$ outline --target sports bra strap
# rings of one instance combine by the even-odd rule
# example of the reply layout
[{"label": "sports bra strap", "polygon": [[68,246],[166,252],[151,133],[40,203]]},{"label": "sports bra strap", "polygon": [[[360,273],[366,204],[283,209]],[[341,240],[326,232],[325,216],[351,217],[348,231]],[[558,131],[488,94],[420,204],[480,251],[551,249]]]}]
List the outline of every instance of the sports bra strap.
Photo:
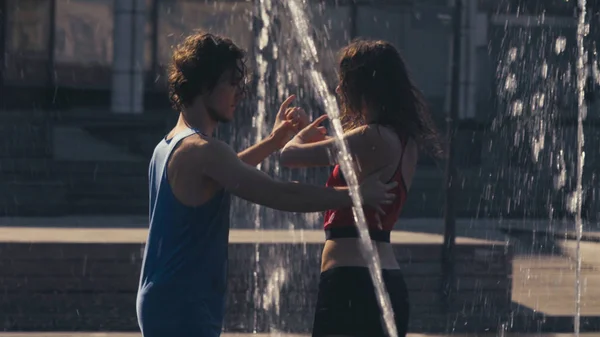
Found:
[{"label": "sports bra strap", "polygon": [[408,136],[406,136],[400,139],[402,144],[402,153],[399,162],[399,167],[401,167],[403,160],[404,154],[405,154],[408,142]]}]

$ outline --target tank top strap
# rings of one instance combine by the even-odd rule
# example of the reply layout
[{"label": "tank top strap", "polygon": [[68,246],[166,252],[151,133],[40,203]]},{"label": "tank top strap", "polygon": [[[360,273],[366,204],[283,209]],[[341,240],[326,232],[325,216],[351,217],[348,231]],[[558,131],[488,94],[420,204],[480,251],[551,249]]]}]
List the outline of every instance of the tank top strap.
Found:
[{"label": "tank top strap", "polygon": [[399,167],[401,167],[404,155],[405,154],[409,138],[407,137],[409,136],[404,136],[400,138],[400,139],[402,146],[402,153],[399,162]]},{"label": "tank top strap", "polygon": [[176,134],[171,138],[167,140],[166,137],[163,141],[166,145],[158,155],[155,159],[158,166],[157,171],[162,178],[161,180],[166,180],[166,168],[174,150],[181,141],[186,138],[195,134],[199,134],[206,137],[206,135],[198,130],[194,128],[188,128],[183,130]]},{"label": "tank top strap", "polygon": [[403,190],[404,190],[405,195],[408,191],[408,190],[404,177],[402,170],[403,165],[403,161],[404,155],[406,151],[409,138],[408,136],[405,136],[400,138],[402,145],[402,152],[399,160],[398,165],[394,174],[394,178],[399,179]]},{"label": "tank top strap", "polygon": [[169,144],[169,152],[171,152],[174,147],[176,147],[179,142],[185,138],[186,138],[194,134],[199,134],[205,137],[207,137],[205,134],[198,130],[194,128],[188,128],[176,134],[170,139],[166,142]]}]

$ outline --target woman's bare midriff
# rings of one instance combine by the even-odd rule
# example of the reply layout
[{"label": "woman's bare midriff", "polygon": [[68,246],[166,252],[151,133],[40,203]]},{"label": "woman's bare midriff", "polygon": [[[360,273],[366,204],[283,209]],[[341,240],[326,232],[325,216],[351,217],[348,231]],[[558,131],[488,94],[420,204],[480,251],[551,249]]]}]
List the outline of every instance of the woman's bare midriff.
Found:
[{"label": "woman's bare midriff", "polygon": [[[340,239],[327,240],[323,249],[321,270],[322,272],[335,267],[350,266],[368,267],[371,261],[364,258],[361,252],[360,239],[356,238],[338,238]],[[396,259],[391,243],[383,242],[371,241],[379,256],[382,269],[401,269]]]}]

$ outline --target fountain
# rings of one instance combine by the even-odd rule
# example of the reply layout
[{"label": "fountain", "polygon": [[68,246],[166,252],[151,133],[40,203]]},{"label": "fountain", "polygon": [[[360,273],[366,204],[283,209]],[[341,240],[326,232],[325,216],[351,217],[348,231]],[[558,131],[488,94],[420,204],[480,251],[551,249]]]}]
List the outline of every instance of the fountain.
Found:
[{"label": "fountain", "polygon": [[[252,123],[256,133],[254,143],[257,143],[268,135],[268,126],[266,117],[267,109],[267,101],[274,89],[269,81],[268,70],[269,66],[268,62],[275,58],[269,56],[276,53],[276,47],[274,42],[270,51],[266,49],[269,47],[270,38],[274,30],[271,28],[272,4],[271,0],[264,0],[262,1],[255,1],[254,13],[262,24],[260,28],[255,50],[257,74],[256,88],[257,94],[256,116],[253,118]],[[253,273],[253,285],[254,289],[253,296],[254,303],[253,324],[253,332],[256,333],[258,325],[258,313],[261,308],[262,300],[262,296],[259,285],[260,261],[260,253],[259,244],[256,243],[254,249],[255,269]],[[254,216],[254,228],[259,231],[261,224],[261,209],[259,205],[251,205]],[[262,165],[259,163],[258,168],[260,169]],[[269,85],[269,91],[266,90]]]},{"label": "fountain", "polygon": [[[497,38],[491,42],[493,52],[500,55],[497,70],[497,111],[502,112],[492,117],[492,131],[487,134],[488,142],[483,152],[491,152],[484,161],[480,184],[484,192],[477,214],[503,219],[521,218],[531,222],[541,218],[546,230],[568,229],[569,217],[575,221],[576,248],[575,283],[575,331],[579,331],[582,288],[580,241],[583,229],[582,213],[583,193],[583,122],[586,110],[583,94],[587,77],[586,52],[582,42],[590,25],[586,23],[585,2],[580,0],[577,33],[567,25],[545,26],[546,14],[518,19],[520,27],[516,29],[505,22],[496,22],[497,26],[491,28],[491,35]],[[322,103],[318,104],[330,115],[334,132],[339,136],[341,131],[335,99],[331,96],[319,68],[319,57],[303,1],[296,0],[286,3],[287,13],[283,14],[283,6],[278,6],[269,0],[260,0],[254,12],[262,23],[257,51],[258,87],[258,115],[254,117],[256,139],[264,137],[267,127],[258,123],[269,118],[260,111],[269,97],[277,97],[280,101],[289,84],[304,78]],[[353,177],[343,143],[338,137],[339,160],[349,177]],[[256,228],[260,228],[259,219],[281,220],[290,218],[285,215],[260,214],[255,211]],[[524,253],[530,255],[539,254],[546,242],[533,237],[534,247]],[[288,50],[297,46],[302,53],[295,58],[279,49],[279,41],[284,41]],[[268,171],[286,179],[290,174],[269,161]],[[560,129],[566,119],[577,120],[577,130]],[[280,267],[275,267],[271,274],[264,276],[271,279],[285,279]],[[373,257],[375,266],[378,260],[370,250],[364,231],[361,232],[366,254]],[[278,295],[283,282],[272,281],[268,291]],[[256,287],[254,299],[259,299],[255,306],[265,309],[266,305]],[[378,294],[382,307],[386,308],[385,292],[380,288]],[[316,223],[317,217],[298,219],[306,224]],[[371,269],[376,284],[380,281],[376,266]],[[276,22],[283,17],[291,19],[292,28],[285,26],[288,22]],[[545,186],[554,186],[555,194],[544,190]],[[572,58],[575,47],[577,51],[577,65]],[[576,115],[564,114],[572,107]],[[289,220],[289,228],[294,228],[294,220]],[[289,75],[302,74],[290,81]],[[271,110],[276,109],[275,102],[271,102]],[[255,277],[258,281],[258,261]],[[269,75],[268,66],[275,71]],[[299,69],[288,64],[301,65]],[[572,95],[574,86],[578,95]],[[496,163],[491,169],[487,163]],[[355,214],[360,223],[361,214]],[[283,56],[289,62],[281,62]],[[254,251],[260,252],[257,244]],[[501,223],[512,223],[508,220]]]},{"label": "fountain", "polygon": [[[573,330],[578,337],[582,327],[581,323],[582,298],[585,288],[582,272],[582,239],[584,228],[582,216],[584,197],[584,157],[584,121],[587,115],[586,90],[592,74],[598,82],[597,72],[588,73],[588,52],[586,46],[590,26],[586,9],[586,0],[578,0],[576,4],[565,2],[565,6],[574,5],[577,13],[575,22],[568,17],[547,17],[546,13],[536,16],[528,16],[525,12],[511,24],[498,22],[499,34],[503,35],[502,46],[492,46],[500,53],[497,71],[498,103],[500,114],[494,118],[492,136],[488,148],[499,150],[506,146],[507,152],[496,151],[494,161],[507,163],[509,167],[502,167],[493,174],[496,187],[492,187],[494,201],[488,198],[489,212],[506,217],[522,217],[532,222],[536,219],[548,219],[534,225],[531,245],[523,251],[524,255],[554,255],[555,250],[565,249],[566,243],[557,244],[558,248],[551,248],[553,232],[574,231],[573,275],[574,299]],[[498,180],[513,181],[512,189],[502,191]],[[549,192],[544,186],[554,186],[554,191]]]},{"label": "fountain", "polygon": [[[318,62],[315,43],[307,26],[307,14],[299,2],[290,2],[287,7],[288,11],[282,13],[285,7],[270,0],[255,1],[253,12],[254,19],[253,30],[257,33],[254,48],[254,82],[256,89],[256,114],[252,117],[253,141],[256,142],[268,135],[274,115],[280,103],[290,91],[290,87],[298,84],[298,68],[291,65],[296,61],[290,58],[289,52],[280,48],[280,41],[285,41],[289,45],[291,39],[297,43],[299,48],[304,51],[310,50],[310,54],[301,53],[297,60],[308,65],[308,72],[301,72],[309,83],[305,85],[315,88],[315,100],[326,100],[316,104],[323,106],[333,122],[336,134],[340,135],[341,130],[335,98],[328,91],[324,77],[315,66]],[[253,294],[254,308],[252,325],[255,332],[259,329],[260,313],[267,316],[267,324],[272,330],[277,328],[270,318],[268,298],[273,298],[273,294],[279,294],[283,282],[268,282],[266,289],[260,285],[260,279],[277,277],[285,280],[286,268],[269,268],[261,267],[261,259],[267,258],[270,262],[274,256],[261,257],[260,245],[255,243],[254,250]],[[252,217],[255,230],[264,229],[263,224],[269,222],[269,228],[277,227],[294,230],[294,223],[301,223],[304,228],[317,225],[320,214],[311,214],[300,216],[269,210],[237,200],[232,208],[232,216],[235,228],[248,227],[235,220],[247,222],[247,216],[239,220],[238,215],[247,211]],[[378,258],[375,254],[365,226],[362,227],[363,241],[367,245],[365,254],[372,256],[375,264],[372,273],[375,278],[379,297],[384,310],[389,329],[395,336],[390,303],[384,290],[378,265]],[[271,159],[258,167],[282,179],[291,179],[298,175],[303,176],[302,180],[307,181],[307,171],[296,173],[280,168],[276,160]],[[360,205],[356,180],[356,174],[347,170],[352,170],[344,144],[340,141],[340,161],[353,189],[353,199],[356,205]],[[288,27],[281,27],[286,24],[281,22],[283,17],[292,19],[292,25]],[[364,215],[356,214],[359,223],[364,223]],[[324,177],[322,171],[315,174]],[[331,50],[331,57],[335,51]]]},{"label": "fountain", "polygon": [[[256,112],[252,119],[253,130],[252,137],[256,142],[266,136],[272,123],[269,119],[273,115],[287,90],[297,81],[301,81],[304,86],[312,88],[318,102],[312,106],[320,106],[330,117],[340,151],[336,154],[353,190],[353,201],[360,206],[360,199],[357,193],[356,175],[352,170],[351,160],[344,143],[341,138],[342,131],[336,100],[330,93],[322,72],[322,60],[318,54],[313,32],[310,28],[308,17],[302,1],[291,1],[282,6],[270,0],[255,1],[254,13],[254,29],[257,34],[254,50],[256,55],[255,74],[255,82],[257,93]],[[286,280],[292,278],[292,272],[283,266],[291,261],[262,249],[258,243],[253,246],[254,254],[253,291],[251,296],[254,302],[252,329],[255,332],[267,327],[272,331],[279,329],[276,319],[280,315],[278,306],[270,304],[272,299],[280,299]],[[396,335],[390,303],[381,279],[378,257],[374,251],[364,223],[364,214],[355,208],[355,217],[360,226],[361,240],[364,247],[363,251],[373,262],[370,269],[376,288],[378,299],[383,310],[387,329],[391,335]],[[233,214],[240,214],[240,209],[250,209],[255,230],[273,227],[295,229],[294,221],[289,215],[269,210],[261,209],[253,205],[245,205],[243,202],[233,207]],[[287,179],[292,175],[287,171],[279,168],[276,162],[268,161],[262,168],[268,172],[283,179]],[[318,221],[316,216],[297,218],[302,225],[310,227]],[[266,316],[266,327],[260,324],[259,315]],[[299,50],[296,56],[290,55],[289,50]],[[273,268],[260,266],[266,264],[274,263]],[[308,110],[317,116],[318,109]],[[280,41],[284,41],[287,51],[283,49]],[[260,285],[264,279],[268,280],[265,285]],[[239,219],[247,223],[247,218]],[[280,224],[289,223],[287,227]],[[238,228],[248,225],[241,224]],[[275,249],[279,254],[282,250]]]},{"label": "fountain", "polygon": [[316,68],[319,59],[314,41],[310,34],[308,20],[302,4],[299,0],[290,0],[287,5],[295,28],[296,36],[301,46],[301,54],[305,62],[311,83],[318,96],[322,99],[327,114],[332,124],[338,152],[336,154],[337,162],[339,163],[349,188],[353,203],[354,218],[358,228],[364,256],[371,260],[369,268],[376,292],[377,299],[382,310],[386,330],[391,337],[397,337],[397,332],[394,321],[394,317],[389,296],[386,292],[381,273],[381,267],[378,255],[370,238],[365,216],[363,212],[358,180],[348,146],[343,137],[344,133],[340,119],[340,115],[335,97],[329,91],[323,76]]},{"label": "fountain", "polygon": [[583,197],[582,184],[585,153],[583,148],[584,142],[583,120],[587,117],[587,107],[584,99],[586,82],[588,78],[587,69],[587,58],[586,49],[584,45],[584,39],[590,30],[586,20],[586,0],[578,0],[578,9],[579,13],[577,27],[577,61],[576,68],[577,72],[576,76],[577,82],[577,118],[576,177],[576,184],[573,196],[575,207],[573,211],[575,215],[576,245],[576,250],[575,301],[574,331],[576,336],[579,337],[581,320],[581,295],[582,291],[581,276],[582,264],[581,247],[581,243],[583,232],[582,213],[582,202]]},{"label": "fountain", "polygon": [[[296,83],[295,70],[280,48],[279,43],[285,40],[281,25],[281,6],[271,0],[258,0],[254,2],[253,15],[253,30],[257,32],[256,39],[254,46],[255,66],[254,82],[256,90],[255,114],[252,118],[253,136],[253,144],[258,142],[267,136],[271,130],[275,115],[284,99],[290,94],[290,86]],[[287,261],[267,253],[266,259],[276,265],[261,268],[261,251],[260,246],[257,242],[254,246],[253,296],[252,296],[254,308],[253,315],[252,330],[256,333],[261,325],[259,316],[264,315],[266,320],[265,324],[272,331],[276,331],[279,327],[276,321],[280,314],[279,309],[280,296],[288,271],[284,266]],[[250,204],[237,200],[236,204],[232,209],[232,215],[235,219],[240,212],[240,208],[248,210],[253,219],[254,229],[258,231],[265,228],[262,224],[269,223],[268,228],[277,228],[288,229],[293,232],[296,228],[296,222],[303,225],[314,226],[319,218],[319,214],[293,214],[266,209],[258,205]],[[298,173],[281,168],[277,158],[269,158],[263,163],[259,164],[258,168],[268,172],[273,176],[287,180],[294,180],[301,176],[303,181],[310,181],[311,177],[304,170]],[[269,279],[263,287],[261,282],[265,278]],[[241,221],[247,222],[247,217],[242,217]]]},{"label": "fountain", "polygon": [[[256,113],[252,120],[254,131],[254,142],[257,142],[268,135],[276,107],[288,92],[289,79],[281,74],[289,74],[291,61],[281,62],[282,55],[279,49],[279,40],[282,36],[279,19],[284,8],[271,0],[261,0],[254,3],[255,28],[258,32],[255,45],[256,65],[255,83],[257,92]],[[324,77],[315,66],[319,63],[315,43],[308,28],[307,14],[300,2],[292,1],[287,4],[288,14],[293,24],[290,30],[301,51],[299,60],[307,65],[308,69],[304,74],[315,91],[317,98],[323,100],[322,104],[332,120],[340,151],[338,155],[342,168],[349,180],[355,205],[361,205],[357,181],[346,146],[341,139],[342,131],[335,98],[329,93]],[[378,258],[370,242],[362,208],[354,209],[357,222],[361,227],[361,236],[365,249],[364,253],[373,259],[372,275],[376,284],[377,294],[384,313],[387,328],[392,336],[396,335],[389,298],[385,292],[381,275]],[[262,310],[267,311],[268,304],[264,299],[274,297],[260,292],[259,277],[274,278],[277,274],[281,280],[285,278],[285,269],[275,268],[272,275],[260,275],[261,254],[259,244],[254,246],[254,257],[255,269],[253,273],[253,297],[255,310],[253,314],[253,331],[257,332],[258,322],[258,312]],[[256,230],[260,230],[263,222],[275,221],[280,222],[290,216],[272,214],[278,212],[268,211],[255,205],[247,205],[243,208],[250,208]],[[286,179],[290,175],[283,172],[276,161],[267,160],[264,169],[276,176]],[[268,282],[267,292],[271,294],[279,294],[282,282]],[[306,224],[316,223],[316,213],[303,216],[300,220]],[[239,214],[239,204],[233,207],[234,213]],[[295,226],[291,220],[288,229],[293,230]],[[273,324],[267,323],[274,330]]]},{"label": "fountain", "polygon": [[[413,44],[425,38],[445,52],[446,33],[426,35],[421,28],[409,27],[411,15],[405,7],[394,4],[387,7],[371,6],[371,2],[341,2],[333,6],[328,2],[312,2],[310,8],[302,7],[307,1],[256,0],[252,1],[183,1],[161,2],[161,8],[179,7],[178,11],[163,10],[158,28],[165,27],[164,18],[171,15],[176,37],[202,25],[203,29],[230,36],[251,51],[250,59],[258,99],[245,101],[227,135],[219,135],[231,141],[235,148],[244,147],[268,134],[275,111],[288,92],[298,94],[297,103],[315,115],[328,112],[338,139],[338,158],[353,189],[353,201],[360,207],[360,199],[344,142],[339,138],[341,131],[335,100],[326,85],[336,66],[328,58],[354,35],[361,34],[388,39],[406,52],[409,65],[419,74],[425,62],[430,72],[425,74],[429,83],[436,82],[436,73],[443,73],[445,53],[433,53],[436,58],[419,63],[428,49]],[[11,268],[3,268],[7,297],[19,305],[4,307],[11,317],[3,327],[8,330],[44,330],[55,329],[133,331],[137,325],[132,303],[137,288],[140,253],[145,237],[143,229],[131,229],[126,237],[117,229],[46,229],[40,242],[29,242],[27,234],[4,237],[2,263]],[[303,215],[267,210],[236,200],[232,208],[229,289],[225,329],[229,332],[278,332],[307,333],[310,328],[319,273],[318,265],[324,236],[321,230],[307,231],[320,226],[319,214]],[[502,242],[461,237],[456,246],[458,281],[453,295],[442,307],[439,294],[441,236],[432,231],[429,218],[422,228],[407,228],[413,221],[403,221],[402,233],[395,232],[392,239],[413,300],[411,332],[450,333],[460,330],[475,332],[494,329],[510,303],[509,256]],[[357,207],[356,212],[366,256],[373,258],[371,271],[390,335],[395,332],[377,261],[364,227],[364,216]],[[292,172],[278,167],[276,156],[262,164],[261,169],[281,179],[305,181],[322,184],[325,170]],[[428,210],[435,209],[435,192],[414,184],[407,209],[429,215]],[[238,23],[242,12],[252,19],[251,27]],[[441,190],[433,175],[419,181],[432,181],[436,192]],[[443,84],[428,86],[427,93],[443,88]],[[49,245],[43,241],[54,236],[61,240]],[[308,24],[308,9],[312,12],[312,28]],[[318,22],[318,11],[325,13],[324,20]],[[161,48],[161,53],[168,53],[168,48]],[[434,205],[427,210],[423,204]],[[169,35],[160,29],[159,35]],[[25,229],[20,234],[31,233]]]}]

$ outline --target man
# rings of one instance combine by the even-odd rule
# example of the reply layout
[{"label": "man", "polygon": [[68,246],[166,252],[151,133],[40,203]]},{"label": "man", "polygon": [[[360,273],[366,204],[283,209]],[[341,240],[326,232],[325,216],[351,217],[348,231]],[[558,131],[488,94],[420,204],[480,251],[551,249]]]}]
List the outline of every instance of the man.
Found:
[{"label": "man", "polygon": [[[150,225],[142,269],[137,301],[138,320],[144,336],[211,337],[220,335],[224,311],[226,284],[230,194],[275,209],[299,212],[312,212],[351,206],[351,201],[347,190],[276,181],[254,167],[266,157],[283,146],[304,122],[294,117],[298,110],[289,107],[294,97],[289,98],[281,105],[271,136],[239,154],[234,153],[230,146],[211,137],[218,123],[232,121],[236,107],[243,95],[245,73],[244,52],[229,39],[209,34],[197,34],[187,38],[174,52],[168,80],[171,101],[180,114],[175,128],[156,146],[149,168],[150,210]],[[395,184],[384,184],[375,176],[365,180],[361,186],[361,192],[366,204],[377,207],[394,197],[385,192]]]}]

